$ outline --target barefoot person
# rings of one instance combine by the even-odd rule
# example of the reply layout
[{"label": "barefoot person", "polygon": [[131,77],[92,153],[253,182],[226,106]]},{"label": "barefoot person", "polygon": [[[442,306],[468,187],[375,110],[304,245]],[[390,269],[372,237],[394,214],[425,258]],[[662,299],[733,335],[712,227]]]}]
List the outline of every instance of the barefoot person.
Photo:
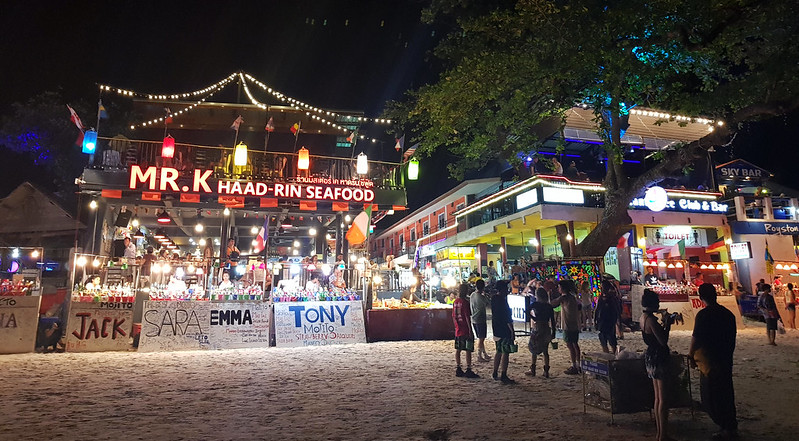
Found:
[{"label": "barefoot person", "polygon": [[502,383],[507,384],[515,383],[515,381],[509,378],[507,374],[511,345],[515,344],[515,332],[513,326],[511,311],[507,301],[508,287],[508,281],[500,280],[495,285],[496,293],[491,297],[492,317],[492,329],[496,346],[496,350],[493,369],[493,379],[497,380],[501,379]]},{"label": "barefoot person", "polygon": [[717,303],[717,294],[713,284],[705,283],[699,287],[699,297],[707,306],[696,314],[694,329],[689,351],[689,358],[699,365],[702,405],[714,422],[720,427],[721,431],[713,435],[713,439],[730,440],[738,438],[736,412],[732,373],[734,352],[736,341],[736,325],[735,316],[728,310]]},{"label": "barefoot person", "polygon": [[579,308],[579,301],[576,296],[575,283],[571,280],[560,280],[557,285],[560,296],[551,301],[552,307],[561,305],[563,318],[564,334],[564,341],[568,347],[572,366],[563,372],[568,375],[575,375],[580,373],[579,362],[580,364],[580,355],[579,338],[581,322],[581,312]]},{"label": "barefoot person", "polygon": [[[452,314],[455,330],[455,341],[456,377],[479,378],[479,376],[472,371],[472,353],[474,349],[474,336],[472,332],[471,322],[470,318],[471,314],[469,303],[467,297],[470,288],[468,284],[460,284],[458,296],[453,303],[453,310]],[[465,372],[461,368],[461,351],[465,351],[467,368]]]},{"label": "barefoot person", "polygon": [[653,380],[654,396],[653,411],[655,416],[657,431],[657,441],[664,441],[669,439],[667,434],[668,414],[668,409],[665,399],[665,382],[669,359],[668,336],[671,321],[666,321],[666,328],[662,327],[654,313],[659,310],[659,298],[656,292],[645,288],[641,301],[643,313],[640,319],[642,326],[642,333],[644,342],[647,346],[644,359],[648,376]]},{"label": "barefoot person", "polygon": [[615,354],[617,351],[617,346],[616,325],[619,320],[618,312],[620,308],[617,304],[618,298],[615,294],[615,286],[609,281],[603,279],[602,286],[601,295],[597,302],[595,314],[595,323],[599,333],[599,339],[603,352],[607,353],[611,352]]},{"label": "barefoot person", "polygon": [[543,353],[543,374],[545,378],[549,378],[550,361],[548,349],[554,335],[555,323],[554,312],[553,308],[548,301],[548,295],[545,290],[539,289],[536,293],[535,301],[531,304],[528,312],[528,316],[531,321],[531,331],[528,348],[531,353],[532,359],[530,370],[524,374],[535,377],[537,356]]},{"label": "barefoot person", "polygon": [[795,325],[796,305],[796,294],[792,283],[788,283],[785,293],[786,308],[788,315],[787,324],[790,329],[796,329]]},{"label": "barefoot person", "polygon": [[762,292],[758,300],[757,305],[763,315],[766,323],[767,339],[769,345],[776,346],[775,340],[778,327],[779,316],[775,300],[771,292],[771,286],[768,284],[764,284],[759,288]]},{"label": "barefoot person", "polygon": [[490,361],[491,357],[487,353],[485,347],[485,339],[487,335],[487,319],[486,308],[490,303],[490,299],[484,291],[485,287],[485,282],[481,279],[477,279],[475,283],[476,289],[470,296],[471,319],[478,342],[477,353],[478,357],[478,361],[485,362]]}]

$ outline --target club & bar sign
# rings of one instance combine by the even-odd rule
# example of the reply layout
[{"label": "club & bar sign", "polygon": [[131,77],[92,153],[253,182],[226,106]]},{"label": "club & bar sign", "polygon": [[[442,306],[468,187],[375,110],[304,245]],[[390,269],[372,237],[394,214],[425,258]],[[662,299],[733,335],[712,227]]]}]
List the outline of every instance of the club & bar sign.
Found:
[{"label": "club & bar sign", "polygon": [[297,182],[273,183],[227,179],[211,180],[213,170],[194,169],[191,176],[184,176],[176,169],[168,167],[149,167],[143,170],[139,165],[133,165],[130,170],[129,189],[134,190],[144,190],[168,192],[214,194],[229,196],[245,196],[347,202],[374,202],[375,196],[371,181],[363,180],[350,180],[305,178]]}]

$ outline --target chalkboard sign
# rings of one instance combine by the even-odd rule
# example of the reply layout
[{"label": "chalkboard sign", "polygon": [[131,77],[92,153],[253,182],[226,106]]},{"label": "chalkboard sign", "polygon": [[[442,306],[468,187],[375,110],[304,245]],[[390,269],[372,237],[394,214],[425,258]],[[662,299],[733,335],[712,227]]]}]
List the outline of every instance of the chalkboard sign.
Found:
[{"label": "chalkboard sign", "polygon": [[142,320],[142,326],[138,350],[144,352],[210,349],[210,302],[202,301],[151,301],[144,301]]},{"label": "chalkboard sign", "polygon": [[39,317],[40,296],[0,296],[0,353],[15,353],[32,352],[34,349]]},{"label": "chalkboard sign", "polygon": [[321,346],[325,345],[355,343],[366,343],[362,303],[358,301],[334,301],[332,302],[279,302],[274,304],[274,314],[276,341],[277,347]]},{"label": "chalkboard sign", "polygon": [[214,349],[256,348],[269,346],[269,336],[271,311],[268,303],[260,302],[210,302],[210,347]]},{"label": "chalkboard sign", "polygon": [[66,331],[66,351],[71,352],[122,351],[131,349],[132,342],[130,337],[133,321],[133,303],[101,302],[97,303],[79,302],[72,302],[70,305]]}]

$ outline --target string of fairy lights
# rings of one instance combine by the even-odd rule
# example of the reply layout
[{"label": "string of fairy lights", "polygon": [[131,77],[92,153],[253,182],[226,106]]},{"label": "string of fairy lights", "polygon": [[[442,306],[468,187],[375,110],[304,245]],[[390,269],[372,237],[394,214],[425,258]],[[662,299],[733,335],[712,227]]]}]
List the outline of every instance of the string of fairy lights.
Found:
[{"label": "string of fairy lights", "polygon": [[221,80],[204,88],[195,91],[176,94],[158,94],[142,93],[113,87],[108,85],[100,84],[99,87],[101,92],[109,92],[128,97],[134,97],[145,98],[151,100],[161,100],[172,99],[193,98],[199,96],[205,95],[212,91],[216,91],[222,88],[235,79],[236,74],[234,73]]},{"label": "string of fairy lights", "polygon": [[188,113],[213,96],[219,90],[225,86],[223,85],[222,87],[214,91],[207,96],[199,100],[193,104],[179,111],[171,113],[172,114],[166,116],[157,118],[137,124],[131,125],[130,128],[132,130],[157,124],[165,121],[169,117],[175,118],[176,117]]}]

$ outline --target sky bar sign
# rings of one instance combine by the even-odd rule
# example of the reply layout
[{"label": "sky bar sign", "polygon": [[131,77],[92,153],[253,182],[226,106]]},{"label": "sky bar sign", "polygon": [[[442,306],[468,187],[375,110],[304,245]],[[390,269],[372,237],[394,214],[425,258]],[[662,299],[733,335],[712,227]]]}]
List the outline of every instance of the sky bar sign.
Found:
[{"label": "sky bar sign", "polygon": [[130,173],[129,186],[130,190],[143,190],[169,192],[211,194],[234,196],[268,197],[328,201],[357,202],[374,202],[375,194],[371,187],[372,181],[306,178],[295,183],[271,183],[225,179],[215,180],[211,179],[214,170],[195,169],[189,176],[182,176],[177,169],[166,167],[149,167],[143,170],[139,165],[132,165]]}]

